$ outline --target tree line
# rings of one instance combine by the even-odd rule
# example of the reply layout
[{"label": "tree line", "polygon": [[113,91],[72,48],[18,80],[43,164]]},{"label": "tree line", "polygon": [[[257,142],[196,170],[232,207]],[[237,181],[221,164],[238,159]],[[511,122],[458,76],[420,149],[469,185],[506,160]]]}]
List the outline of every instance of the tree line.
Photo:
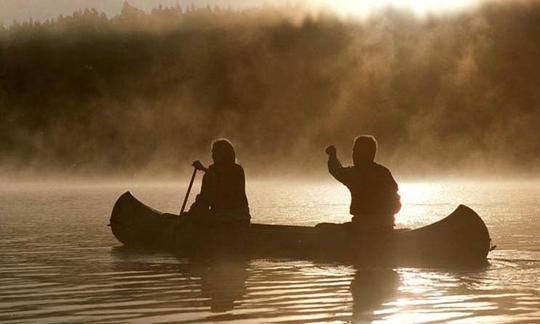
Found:
[{"label": "tree line", "polygon": [[474,11],[420,18],[408,11],[387,9],[363,19],[344,19],[329,13],[307,14],[297,7],[269,7],[241,10],[206,8],[159,7],[150,12],[144,12],[126,3],[118,17],[108,17],[90,8],[49,21],[16,23],[0,30],[0,164],[9,169],[56,170],[78,172],[163,172],[173,170],[206,152],[211,139],[224,136],[237,143],[242,161],[270,169],[274,166],[293,165],[302,170],[321,163],[321,148],[333,142],[348,151],[352,137],[360,133],[374,133],[382,145],[382,157],[399,168],[413,171],[433,167],[440,169],[491,164],[533,170],[540,155],[540,99],[536,86],[540,80],[538,57],[540,50],[540,3],[487,3]]}]

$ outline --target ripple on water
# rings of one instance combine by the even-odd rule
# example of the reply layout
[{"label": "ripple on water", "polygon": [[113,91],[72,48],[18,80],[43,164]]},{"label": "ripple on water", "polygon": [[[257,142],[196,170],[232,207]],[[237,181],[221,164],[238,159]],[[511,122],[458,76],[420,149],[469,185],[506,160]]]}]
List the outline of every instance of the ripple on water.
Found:
[{"label": "ripple on water", "polygon": [[[229,321],[241,323],[266,322],[347,322],[354,321],[425,322],[442,321],[481,322],[540,321],[540,252],[521,248],[534,232],[534,228],[515,244],[500,233],[512,233],[508,226],[517,226],[519,220],[509,223],[490,216],[506,214],[512,206],[500,209],[495,202],[508,195],[507,190],[500,196],[486,191],[482,196],[489,200],[478,203],[500,245],[513,246],[505,250],[496,250],[490,254],[490,265],[484,269],[464,270],[400,268],[392,269],[364,269],[341,265],[288,260],[221,260],[205,263],[178,258],[168,254],[112,248],[118,245],[105,225],[115,196],[127,188],[117,187],[79,190],[68,188],[45,193],[40,190],[4,192],[1,196],[0,257],[0,323],[86,323],[210,322]],[[297,223],[310,224],[334,213],[336,222],[349,217],[335,214],[336,200],[346,214],[347,199],[333,200],[330,189],[310,191],[310,195],[305,196],[290,190],[276,198],[269,194],[270,189],[262,189],[263,195],[253,194],[254,216],[269,211],[278,215],[268,222],[283,223],[291,218],[291,208]],[[423,197],[428,184],[419,191],[409,190],[402,220],[415,214],[423,215],[409,223],[419,225],[439,217],[454,207],[442,195],[434,202]],[[151,187],[146,194],[156,200],[156,205],[169,206],[178,195],[174,187],[162,189]],[[470,197],[472,190],[450,194],[457,201]],[[527,209],[517,216],[531,217]],[[55,208],[47,208],[48,201],[55,201]],[[15,202],[23,198],[26,206]]]}]

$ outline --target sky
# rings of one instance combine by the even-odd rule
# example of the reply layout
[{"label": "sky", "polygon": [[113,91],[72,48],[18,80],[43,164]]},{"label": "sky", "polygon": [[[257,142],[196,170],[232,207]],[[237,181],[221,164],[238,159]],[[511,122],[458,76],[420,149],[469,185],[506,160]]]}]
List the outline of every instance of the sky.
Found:
[{"label": "sky", "polygon": [[[129,0],[129,3],[143,10],[148,10],[161,4],[165,6],[171,6],[178,3],[184,7],[194,3],[196,6],[217,5],[224,7],[238,7],[253,6],[268,3],[272,4],[303,3],[317,7],[329,7],[345,14],[362,15],[378,7],[390,4],[396,6],[407,7],[420,14],[431,12],[444,11],[465,8],[477,3],[481,0],[363,0],[245,0]],[[24,21],[29,19],[42,20],[49,18],[54,18],[60,15],[68,15],[79,9],[94,8],[105,13],[110,16],[117,14],[125,0],[0,0],[0,22],[6,25],[10,24],[13,20]]]}]

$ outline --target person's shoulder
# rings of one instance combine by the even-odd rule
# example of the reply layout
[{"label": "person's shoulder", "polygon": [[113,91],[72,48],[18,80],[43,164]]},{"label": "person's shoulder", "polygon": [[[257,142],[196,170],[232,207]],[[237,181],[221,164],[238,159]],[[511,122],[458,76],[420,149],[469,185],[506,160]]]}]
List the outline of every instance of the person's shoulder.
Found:
[{"label": "person's shoulder", "polygon": [[359,172],[357,167],[353,166],[346,166],[341,168],[341,172],[346,175],[352,175],[357,173],[358,172]]},{"label": "person's shoulder", "polygon": [[240,172],[244,172],[244,171],[243,167],[239,164],[238,163],[234,163],[233,167],[235,171]]},{"label": "person's shoulder", "polygon": [[205,174],[214,174],[216,172],[216,168],[215,164],[210,164],[212,165],[209,165],[205,172]]},{"label": "person's shoulder", "polygon": [[373,162],[373,167],[378,171],[385,174],[391,174],[390,170],[386,167],[382,165],[375,162]]}]

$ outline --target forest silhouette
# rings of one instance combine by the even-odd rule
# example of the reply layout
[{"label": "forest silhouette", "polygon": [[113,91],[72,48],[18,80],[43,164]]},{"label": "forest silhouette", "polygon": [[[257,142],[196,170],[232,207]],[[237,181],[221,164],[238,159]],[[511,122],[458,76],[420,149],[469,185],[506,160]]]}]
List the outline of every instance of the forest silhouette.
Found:
[{"label": "forest silhouette", "polygon": [[334,143],[347,155],[351,139],[361,133],[374,134],[381,144],[381,157],[394,167],[413,172],[431,168],[441,170],[475,166],[512,167],[522,171],[535,170],[540,158],[540,92],[536,89],[540,81],[540,2],[493,2],[469,11],[418,18],[412,12],[387,8],[362,19],[343,18],[331,13],[307,13],[297,7],[267,7],[239,10],[187,7],[157,8],[147,13],[127,4],[118,16],[113,17],[88,9],[52,20],[17,23],[0,28],[0,164],[7,171],[46,170],[78,173],[93,172],[166,172],[180,169],[205,154],[212,139],[226,136],[236,144],[240,159],[251,165],[262,165],[266,169],[291,164],[301,171],[318,164],[324,169],[324,146]]}]

